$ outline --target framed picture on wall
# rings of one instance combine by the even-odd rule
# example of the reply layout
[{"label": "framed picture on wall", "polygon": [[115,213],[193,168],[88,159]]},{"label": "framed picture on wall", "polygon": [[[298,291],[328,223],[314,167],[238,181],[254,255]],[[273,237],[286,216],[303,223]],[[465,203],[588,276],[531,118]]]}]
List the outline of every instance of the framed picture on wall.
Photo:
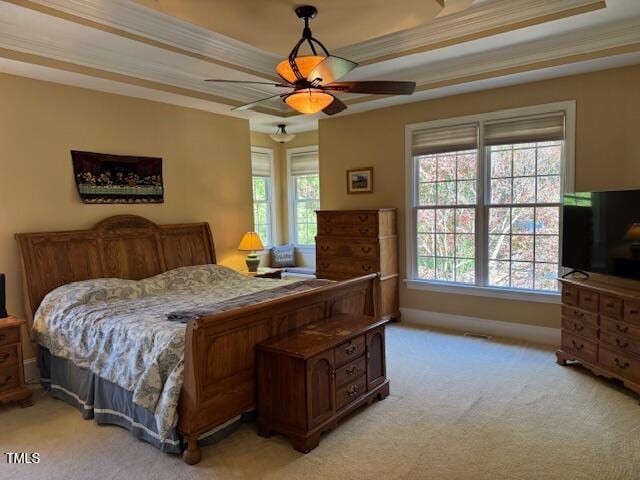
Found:
[{"label": "framed picture on wall", "polygon": [[364,167],[355,169],[347,170],[347,194],[364,193],[373,193],[373,167]]}]

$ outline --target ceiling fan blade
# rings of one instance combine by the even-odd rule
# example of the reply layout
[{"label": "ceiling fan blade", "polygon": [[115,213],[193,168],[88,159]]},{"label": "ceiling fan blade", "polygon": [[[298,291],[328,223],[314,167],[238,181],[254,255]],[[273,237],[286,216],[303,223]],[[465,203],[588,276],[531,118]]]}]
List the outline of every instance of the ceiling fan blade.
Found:
[{"label": "ceiling fan blade", "polygon": [[357,63],[338,57],[331,55],[327,57],[315,67],[311,71],[307,77],[307,80],[311,83],[315,82],[320,85],[326,85],[342,77],[358,66]]},{"label": "ceiling fan blade", "polygon": [[225,83],[240,84],[246,84],[251,85],[249,84],[262,85],[268,85],[278,87],[293,88],[290,84],[281,84],[272,82],[250,81],[231,80],[217,79],[204,79],[205,82]]},{"label": "ceiling fan blade", "polygon": [[335,96],[334,99],[332,103],[324,109],[322,111],[326,114],[331,116],[341,112],[347,109],[347,105]]},{"label": "ceiling fan blade", "polygon": [[359,81],[355,82],[337,82],[321,87],[325,90],[349,93],[376,94],[399,95],[410,95],[414,93],[416,86],[416,82],[388,81]]},{"label": "ceiling fan blade", "polygon": [[236,107],[235,107],[230,110],[234,111],[238,111],[250,109],[253,107],[258,105],[258,104],[272,100],[276,98],[280,98],[284,95],[281,94],[277,94],[279,95],[276,95],[265,98],[246,104]]}]

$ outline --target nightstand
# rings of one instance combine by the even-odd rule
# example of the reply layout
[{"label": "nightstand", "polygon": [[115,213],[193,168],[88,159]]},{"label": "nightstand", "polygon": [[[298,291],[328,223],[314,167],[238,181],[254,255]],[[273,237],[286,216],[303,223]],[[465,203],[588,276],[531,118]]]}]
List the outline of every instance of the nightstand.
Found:
[{"label": "nightstand", "polygon": [[257,272],[249,272],[247,269],[240,272],[245,275],[256,278],[271,278],[280,279],[282,272],[286,269],[282,268],[278,268],[265,267],[259,268]]},{"label": "nightstand", "polygon": [[19,402],[22,408],[32,405],[31,398],[31,392],[25,385],[23,360],[22,345],[22,326],[26,324],[25,320],[19,319],[12,317],[0,319],[0,404],[12,402]]}]

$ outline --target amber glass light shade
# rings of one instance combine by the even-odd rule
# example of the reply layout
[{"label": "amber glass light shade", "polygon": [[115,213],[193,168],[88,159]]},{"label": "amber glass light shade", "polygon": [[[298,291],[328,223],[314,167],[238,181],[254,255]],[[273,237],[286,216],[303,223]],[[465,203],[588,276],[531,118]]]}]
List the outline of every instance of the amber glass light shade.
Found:
[{"label": "amber glass light shade", "polygon": [[294,93],[285,98],[285,102],[294,109],[299,112],[305,114],[313,114],[321,111],[332,103],[334,99],[332,95],[323,92],[319,90],[309,89],[305,89]]},{"label": "amber glass light shade", "polygon": [[640,223],[633,223],[628,230],[625,236],[626,240],[631,240],[636,244],[640,245]]},{"label": "amber glass light shade", "polygon": [[[300,56],[295,58],[295,62],[302,76],[306,79],[311,71],[321,62],[327,57],[322,56]],[[279,75],[290,83],[294,83],[298,80],[292,69],[288,59],[286,59],[278,64],[276,70]]]}]

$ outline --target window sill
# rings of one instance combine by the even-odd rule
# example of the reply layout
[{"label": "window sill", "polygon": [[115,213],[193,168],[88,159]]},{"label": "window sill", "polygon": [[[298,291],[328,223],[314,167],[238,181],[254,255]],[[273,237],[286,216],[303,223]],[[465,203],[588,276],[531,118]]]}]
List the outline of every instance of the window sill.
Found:
[{"label": "window sill", "polygon": [[520,291],[489,287],[482,287],[469,285],[455,284],[448,284],[423,280],[415,280],[405,279],[404,282],[408,289],[438,292],[443,293],[459,294],[492,298],[496,298],[540,303],[557,304],[561,304],[561,297],[559,292],[548,292],[530,291],[524,290]]},{"label": "window sill", "polygon": [[295,250],[304,253],[314,253],[316,249],[317,248],[313,245],[295,245]]}]

